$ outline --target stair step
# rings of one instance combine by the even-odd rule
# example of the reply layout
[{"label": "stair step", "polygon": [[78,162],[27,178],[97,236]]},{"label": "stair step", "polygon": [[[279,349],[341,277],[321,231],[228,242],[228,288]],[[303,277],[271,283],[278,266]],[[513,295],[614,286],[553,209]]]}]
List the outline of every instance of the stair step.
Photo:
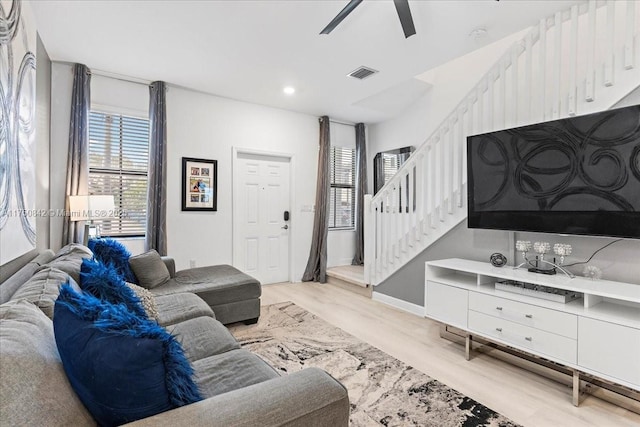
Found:
[{"label": "stair step", "polygon": [[364,281],[364,266],[350,266],[340,266],[327,269],[328,283],[346,290],[371,298],[372,290]]}]

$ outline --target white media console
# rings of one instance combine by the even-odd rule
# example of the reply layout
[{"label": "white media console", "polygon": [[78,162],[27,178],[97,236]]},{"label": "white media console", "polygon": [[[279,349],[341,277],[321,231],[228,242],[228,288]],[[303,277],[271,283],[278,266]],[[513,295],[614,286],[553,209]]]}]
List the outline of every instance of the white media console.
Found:
[{"label": "white media console", "polygon": [[[497,268],[488,263],[457,259],[426,262],[425,287],[425,310],[428,317],[463,330],[467,333],[467,359],[471,348],[471,340],[475,336],[520,350],[566,366],[573,370],[573,403],[579,405],[580,373],[585,373],[640,392],[640,285],[602,280],[594,280],[578,277],[571,279],[560,272],[556,275],[537,274],[508,266]],[[522,284],[543,286],[549,290],[568,291],[579,294],[566,303],[553,301],[526,293],[517,293],[496,289],[496,282],[513,281]]]}]

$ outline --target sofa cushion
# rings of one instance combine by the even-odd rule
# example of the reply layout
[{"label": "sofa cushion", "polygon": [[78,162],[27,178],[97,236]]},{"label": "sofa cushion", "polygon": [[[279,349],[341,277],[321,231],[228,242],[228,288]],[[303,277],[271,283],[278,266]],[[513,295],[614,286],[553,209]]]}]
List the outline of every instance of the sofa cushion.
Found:
[{"label": "sofa cushion", "polygon": [[193,365],[195,370],[195,379],[201,392],[205,398],[221,394],[265,381],[279,376],[277,372],[265,362],[257,356],[244,349],[237,349],[195,361]]},{"label": "sofa cushion", "polygon": [[139,300],[148,318],[157,322],[159,318],[156,301],[154,295],[148,290],[133,283],[126,282],[126,286],[130,288],[135,294]]},{"label": "sofa cushion", "polygon": [[130,257],[129,261],[131,268],[138,280],[138,284],[144,288],[151,289],[163,284],[170,279],[170,273],[162,259],[156,251],[153,249],[142,254]]},{"label": "sofa cushion", "polygon": [[9,426],[33,426],[38,425],[73,426],[95,426],[94,420],[78,398],[70,384],[64,371],[55,343],[52,322],[37,307],[25,300],[7,302],[0,306],[0,401],[2,424]]},{"label": "sofa cushion", "polygon": [[215,314],[206,302],[196,295],[192,293],[177,293],[172,295],[154,296],[158,312],[158,323],[163,326],[171,325],[177,323],[187,320],[203,316],[215,318]]},{"label": "sofa cushion", "polygon": [[63,286],[55,306],[54,327],[55,337],[62,362],[70,382],[77,394],[99,424],[107,426],[117,425],[143,418],[187,404],[201,400],[197,387],[191,378],[193,371],[179,344],[169,333],[152,321],[135,316],[123,305],[113,305],[98,299],[87,293],[77,294],[68,286]]},{"label": "sofa cushion", "polygon": [[126,283],[120,274],[114,269],[112,265],[106,265],[99,261],[94,259],[84,259],[82,262],[80,278],[80,286],[84,291],[89,293],[99,299],[114,304],[123,304],[134,314],[141,317],[148,317],[144,309],[140,300],[136,294]]},{"label": "sofa cushion", "polygon": [[63,284],[68,282],[74,289],[79,290],[78,286],[72,278],[66,273],[56,268],[45,266],[37,272],[14,293],[10,300],[26,300],[34,304],[39,308],[51,319],[53,318],[55,301],[58,297],[60,288]]},{"label": "sofa cushion", "polygon": [[192,362],[214,355],[241,348],[239,344],[226,327],[216,320],[210,317],[200,317],[188,320],[167,327],[167,331],[173,335],[182,345],[188,359]]},{"label": "sofa cushion", "polygon": [[103,263],[112,265],[125,281],[133,283],[137,283],[137,280],[129,265],[129,259],[132,255],[125,246],[117,240],[108,238],[102,238],[100,239],[93,239],[89,240],[88,245],[89,249],[92,251],[95,258]]},{"label": "sofa cushion", "polygon": [[40,253],[28,263],[24,265],[18,270],[11,274],[0,266],[0,280],[5,280],[0,283],[0,304],[8,302],[17,289],[22,285],[38,270],[40,266],[50,261],[55,253],[48,248]]},{"label": "sofa cushion", "polygon": [[80,282],[80,272],[82,260],[85,258],[90,258],[94,255],[87,247],[77,243],[73,243],[65,246],[57,252],[55,256],[49,263],[46,264],[41,268],[48,267],[56,268],[65,272],[71,276],[77,284]]},{"label": "sofa cushion", "polygon": [[178,271],[174,278],[151,291],[156,295],[164,295],[179,292],[192,292],[197,294],[211,306],[215,306],[232,302],[259,298],[261,294],[261,286],[259,281],[252,277],[229,265],[219,265]]}]

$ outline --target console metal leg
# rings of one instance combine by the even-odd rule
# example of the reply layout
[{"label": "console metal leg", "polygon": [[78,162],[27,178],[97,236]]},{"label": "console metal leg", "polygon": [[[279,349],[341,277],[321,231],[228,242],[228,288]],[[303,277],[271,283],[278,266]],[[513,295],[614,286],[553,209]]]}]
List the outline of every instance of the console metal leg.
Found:
[{"label": "console metal leg", "polygon": [[572,389],[573,393],[573,405],[577,407],[579,406],[580,402],[580,387],[581,383],[580,378],[580,374],[578,370],[574,370],[573,373],[573,385]]},{"label": "console metal leg", "polygon": [[468,334],[467,333],[465,340],[465,357],[468,362],[471,358],[472,344],[472,335]]}]

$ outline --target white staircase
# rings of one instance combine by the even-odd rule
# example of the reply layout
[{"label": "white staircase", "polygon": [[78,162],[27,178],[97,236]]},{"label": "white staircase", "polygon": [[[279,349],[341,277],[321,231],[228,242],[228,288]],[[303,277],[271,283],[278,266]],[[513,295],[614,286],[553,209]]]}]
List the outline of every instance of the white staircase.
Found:
[{"label": "white staircase", "polygon": [[394,177],[374,196],[365,195],[365,282],[376,286],[466,218],[466,136],[566,117],[606,110],[640,85],[640,67],[638,63],[640,52],[640,2],[617,0],[596,1],[591,0],[542,20],[519,41],[513,44],[502,57],[405,163]]}]

